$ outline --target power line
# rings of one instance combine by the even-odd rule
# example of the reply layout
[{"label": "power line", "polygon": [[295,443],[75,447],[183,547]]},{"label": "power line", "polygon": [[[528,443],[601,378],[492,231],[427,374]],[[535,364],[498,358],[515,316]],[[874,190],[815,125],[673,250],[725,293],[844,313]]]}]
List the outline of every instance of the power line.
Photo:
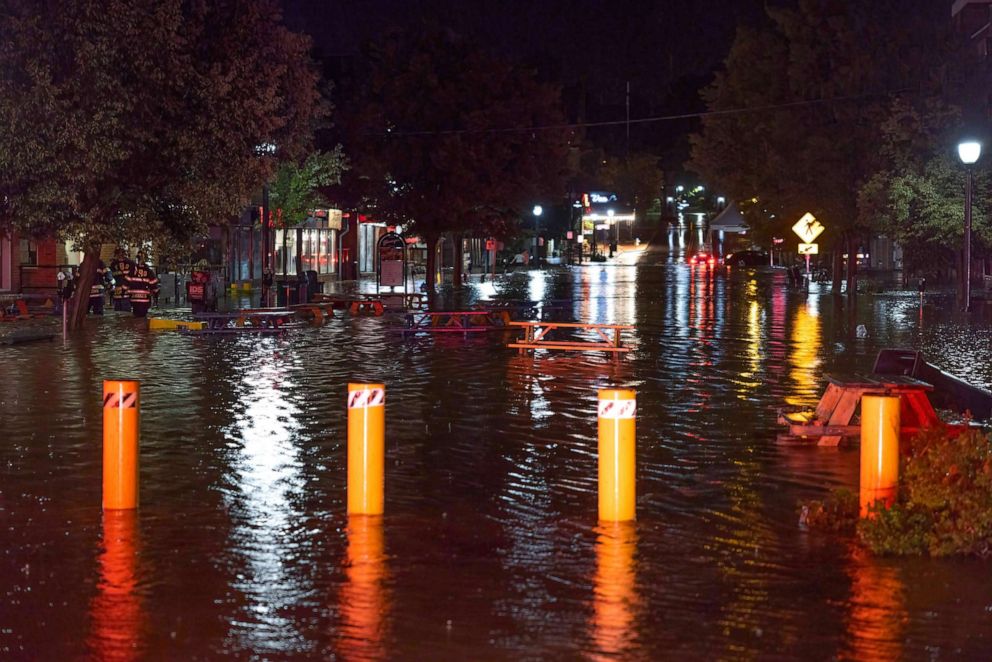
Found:
[{"label": "power line", "polygon": [[898,90],[806,100],[752,107],[745,107],[630,119],[589,122],[568,123],[522,127],[448,129],[388,132],[390,136],[405,137],[436,135],[476,134],[485,133],[505,133],[572,129],[637,124],[643,124],[758,112],[784,109],[863,99],[907,92],[912,88],[903,88]]}]

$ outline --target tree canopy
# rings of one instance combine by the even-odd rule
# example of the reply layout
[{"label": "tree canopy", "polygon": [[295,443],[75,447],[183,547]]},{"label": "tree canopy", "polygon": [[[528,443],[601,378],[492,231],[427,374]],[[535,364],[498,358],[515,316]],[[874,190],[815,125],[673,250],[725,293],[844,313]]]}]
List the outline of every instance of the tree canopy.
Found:
[{"label": "tree canopy", "polygon": [[947,20],[939,3],[898,0],[882,0],[870,3],[848,3],[829,0],[800,0],[794,9],[768,9],[770,24],[764,28],[741,28],[722,71],[702,94],[712,114],[703,119],[701,132],[693,137],[691,168],[736,200],[759,198],[763,212],[759,222],[770,222],[773,213],[782,225],[810,210],[835,232],[862,232],[872,220],[858,212],[858,191],[880,169],[881,126],[899,98],[939,94],[946,72],[935,63],[944,63],[947,41],[937,25]]},{"label": "tree canopy", "polygon": [[[94,258],[101,242],[139,242],[165,238],[185,243],[204,230],[208,222],[236,215],[272,168],[271,158],[258,149],[261,144],[277,144],[281,159],[299,154],[312,135],[312,123],[323,107],[308,56],[309,40],[282,27],[275,2],[155,0],[61,0],[39,3],[28,0],[0,0],[0,123],[6,128],[0,135],[0,226],[77,242]],[[82,290],[90,273],[84,268]]]},{"label": "tree canopy", "polygon": [[[537,196],[559,191],[567,140],[566,131],[530,128],[562,124],[558,88],[539,82],[530,71],[506,65],[452,34],[430,27],[414,32],[396,32],[369,47],[362,74],[362,84],[346,106],[353,110],[343,122],[347,135],[344,145],[352,156],[354,168],[346,184],[363,184],[369,211],[394,222],[407,224],[433,247],[441,233],[473,231],[488,235],[508,236],[522,209],[528,209]],[[428,250],[429,270],[433,269],[433,250]]]}]

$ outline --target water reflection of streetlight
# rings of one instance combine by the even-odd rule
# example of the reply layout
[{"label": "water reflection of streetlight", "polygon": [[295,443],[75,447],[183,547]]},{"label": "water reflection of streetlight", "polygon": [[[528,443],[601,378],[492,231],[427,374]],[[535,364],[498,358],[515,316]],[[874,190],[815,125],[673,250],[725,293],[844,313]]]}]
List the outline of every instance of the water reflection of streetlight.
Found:
[{"label": "water reflection of streetlight", "polygon": [[963,267],[964,277],[964,308],[966,312],[970,311],[971,261],[972,208],[973,186],[973,166],[981,156],[982,144],[977,141],[963,141],[957,146],[960,159],[966,168],[965,209],[964,246],[964,263]]},{"label": "water reflection of streetlight", "polygon": [[540,267],[539,242],[538,233],[539,235],[539,219],[543,212],[543,207],[540,205],[534,205],[532,211],[534,219],[534,230],[535,234],[534,239],[534,255],[538,267]]}]

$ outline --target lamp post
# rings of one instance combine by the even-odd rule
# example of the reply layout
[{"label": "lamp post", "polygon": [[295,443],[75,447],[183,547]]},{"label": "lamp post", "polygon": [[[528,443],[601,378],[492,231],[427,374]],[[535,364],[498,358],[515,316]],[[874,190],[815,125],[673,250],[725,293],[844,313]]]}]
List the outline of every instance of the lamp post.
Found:
[{"label": "lamp post", "polygon": [[539,219],[543,212],[543,207],[540,205],[534,205],[532,212],[534,219],[534,229],[535,233],[534,242],[534,257],[536,263],[539,269],[541,265],[540,259],[539,238],[538,234],[539,232]]},{"label": "lamp post", "polygon": [[977,141],[962,141],[958,146],[958,153],[962,162],[966,167],[965,207],[964,248],[963,254],[964,296],[964,312],[970,312],[971,264],[972,205],[973,189],[973,166],[981,156],[982,144]]}]

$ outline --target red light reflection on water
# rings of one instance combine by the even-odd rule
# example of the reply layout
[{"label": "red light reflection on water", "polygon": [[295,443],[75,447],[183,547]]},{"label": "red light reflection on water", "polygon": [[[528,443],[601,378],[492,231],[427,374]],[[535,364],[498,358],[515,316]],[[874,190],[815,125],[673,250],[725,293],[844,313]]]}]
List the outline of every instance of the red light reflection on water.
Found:
[{"label": "red light reflection on water", "polygon": [[632,641],[638,602],[635,557],[637,540],[635,523],[631,522],[601,523],[597,530],[598,535],[595,548],[596,558],[596,570],[594,580],[594,596],[592,628],[593,641],[597,652],[610,657],[622,654]]},{"label": "red light reflection on water", "polygon": [[141,635],[145,618],[137,586],[136,561],[139,543],[137,529],[137,512],[130,510],[108,510],[103,513],[103,551],[99,558],[100,577],[97,594],[91,602],[92,631],[89,640],[89,647],[96,659],[107,660],[132,660],[141,657]]},{"label": "red light reflection on water", "polygon": [[353,515],[349,519],[347,530],[347,545],[345,575],[346,579],[339,596],[342,636],[338,642],[337,651],[343,659],[354,660],[383,659],[385,655],[384,644],[388,605],[384,584],[387,574],[382,518],[378,516]]}]

